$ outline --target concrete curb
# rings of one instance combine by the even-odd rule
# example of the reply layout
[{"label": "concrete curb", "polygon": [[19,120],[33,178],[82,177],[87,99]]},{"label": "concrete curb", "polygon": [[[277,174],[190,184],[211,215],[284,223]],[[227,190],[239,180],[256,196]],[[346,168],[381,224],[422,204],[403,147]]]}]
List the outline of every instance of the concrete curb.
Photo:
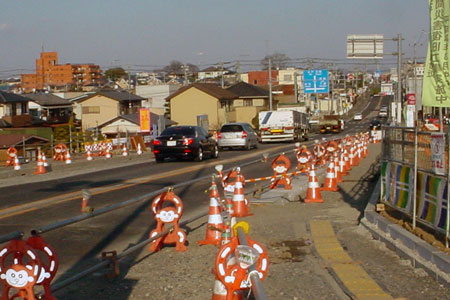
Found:
[{"label": "concrete curb", "polygon": [[391,222],[377,213],[375,210],[375,206],[380,196],[380,191],[381,179],[379,179],[366,208],[364,213],[364,217],[360,224],[370,232],[373,238],[382,242],[390,249],[398,254],[401,258],[410,260],[414,267],[423,269],[436,280],[450,288],[450,257],[446,254],[440,251],[407,230]]}]

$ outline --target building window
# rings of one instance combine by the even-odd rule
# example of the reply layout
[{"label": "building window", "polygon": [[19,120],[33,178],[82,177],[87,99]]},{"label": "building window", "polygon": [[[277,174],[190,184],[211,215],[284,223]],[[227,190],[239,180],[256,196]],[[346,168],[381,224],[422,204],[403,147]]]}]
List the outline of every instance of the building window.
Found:
[{"label": "building window", "polygon": [[292,81],[292,75],[284,75],[284,81]]},{"label": "building window", "polygon": [[257,85],[258,84],[258,80],[254,80],[253,83],[255,85]]},{"label": "building window", "polygon": [[100,106],[85,106],[87,107],[82,107],[82,113],[85,114],[99,114],[100,112]]},{"label": "building window", "polygon": [[252,99],[244,99],[243,102],[243,106],[248,107],[253,106]]}]

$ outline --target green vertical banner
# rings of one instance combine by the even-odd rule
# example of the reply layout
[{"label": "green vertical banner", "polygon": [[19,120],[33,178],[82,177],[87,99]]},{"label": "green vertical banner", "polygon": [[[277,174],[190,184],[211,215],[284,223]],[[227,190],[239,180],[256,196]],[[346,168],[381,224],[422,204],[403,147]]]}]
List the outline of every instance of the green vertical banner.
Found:
[{"label": "green vertical banner", "polygon": [[430,14],[430,36],[427,54],[424,79],[423,84],[422,101],[422,105],[426,106],[443,107],[450,107],[450,67],[449,63],[450,57],[450,49],[449,45],[450,39],[450,1],[446,0],[429,0]]}]

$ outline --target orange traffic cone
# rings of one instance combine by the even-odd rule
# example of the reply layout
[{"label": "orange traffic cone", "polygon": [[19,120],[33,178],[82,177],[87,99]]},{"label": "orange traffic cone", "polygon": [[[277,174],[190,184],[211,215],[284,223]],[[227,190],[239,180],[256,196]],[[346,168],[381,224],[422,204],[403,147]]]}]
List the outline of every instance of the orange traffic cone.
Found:
[{"label": "orange traffic cone", "polygon": [[39,150],[38,149],[38,153],[37,166],[36,171],[33,173],[37,175],[39,174],[43,174],[47,173],[43,162],[42,159],[41,151]]},{"label": "orange traffic cone", "polygon": [[203,245],[212,244],[219,245],[221,242],[221,237],[224,226],[223,227],[223,222],[221,214],[221,209],[219,201],[220,201],[220,196],[215,182],[213,180],[210,190],[210,201],[208,222],[207,227],[205,240],[199,241],[198,242],[199,245]]},{"label": "orange traffic cone", "polygon": [[109,147],[106,148],[105,158],[108,159],[112,157],[112,155],[111,155]]},{"label": "orange traffic cone", "polygon": [[321,196],[319,183],[315,172],[315,165],[311,163],[311,168],[309,173],[309,177],[308,188],[306,193],[306,197],[304,200],[305,203],[322,203],[324,202]]},{"label": "orange traffic cone", "polygon": [[48,167],[49,165],[48,161],[47,161],[45,153],[43,151],[42,156],[42,160],[44,167]]},{"label": "orange traffic cone", "polygon": [[86,154],[87,158],[88,161],[92,161],[93,159],[92,155],[90,150],[88,150]]},{"label": "orange traffic cone", "polygon": [[128,151],[125,143],[122,148],[122,156],[126,157],[127,155],[128,157]]},{"label": "orange traffic cone", "polygon": [[336,152],[335,154],[334,161],[334,173],[337,183],[343,182],[342,175],[342,174],[340,170],[340,163],[339,156]]},{"label": "orange traffic cone", "polygon": [[319,190],[328,191],[338,191],[337,182],[337,180],[335,176],[335,168],[333,160],[331,160],[327,169],[327,172],[325,181],[324,186]]},{"label": "orange traffic cone", "polygon": [[71,157],[69,151],[70,150],[67,150],[65,156],[65,163],[67,164],[71,164],[72,162]]},{"label": "orange traffic cone", "polygon": [[248,200],[245,198],[243,186],[243,179],[241,174],[240,176],[239,170],[238,172],[234,188],[234,191],[232,199],[233,205],[234,214],[231,216],[238,217],[243,217],[253,215],[249,213],[248,204]]},{"label": "orange traffic cone", "polygon": [[19,160],[17,156],[15,156],[13,164],[14,168],[14,170],[20,170],[21,168]]},{"label": "orange traffic cone", "polygon": [[349,174],[348,172],[346,163],[345,158],[345,148],[344,151],[340,154],[339,161],[339,165],[341,176],[348,176]]}]

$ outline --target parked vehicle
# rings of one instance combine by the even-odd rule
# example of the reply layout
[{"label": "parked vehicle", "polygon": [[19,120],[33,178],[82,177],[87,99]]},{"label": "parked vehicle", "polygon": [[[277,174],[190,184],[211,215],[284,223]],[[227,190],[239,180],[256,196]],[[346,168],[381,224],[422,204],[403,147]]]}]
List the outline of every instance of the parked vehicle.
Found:
[{"label": "parked vehicle", "polygon": [[266,142],[289,141],[294,141],[307,140],[310,127],[309,124],[309,117],[306,113],[302,113],[294,110],[288,111],[263,111],[259,113],[259,119],[260,139],[262,143]]},{"label": "parked vehicle", "polygon": [[355,114],[353,119],[356,120],[362,120],[363,118],[363,117],[361,113],[357,113]]},{"label": "parked vehicle", "polygon": [[218,144],[206,130],[198,126],[173,126],[165,129],[153,142],[153,150],[156,162],[163,162],[165,158],[183,158],[193,159],[197,161],[202,161],[206,155],[213,158],[217,158],[219,154]]},{"label": "parked vehicle", "polygon": [[247,123],[227,123],[222,126],[217,135],[219,149],[239,147],[248,150],[258,147],[258,136],[254,129]]}]

